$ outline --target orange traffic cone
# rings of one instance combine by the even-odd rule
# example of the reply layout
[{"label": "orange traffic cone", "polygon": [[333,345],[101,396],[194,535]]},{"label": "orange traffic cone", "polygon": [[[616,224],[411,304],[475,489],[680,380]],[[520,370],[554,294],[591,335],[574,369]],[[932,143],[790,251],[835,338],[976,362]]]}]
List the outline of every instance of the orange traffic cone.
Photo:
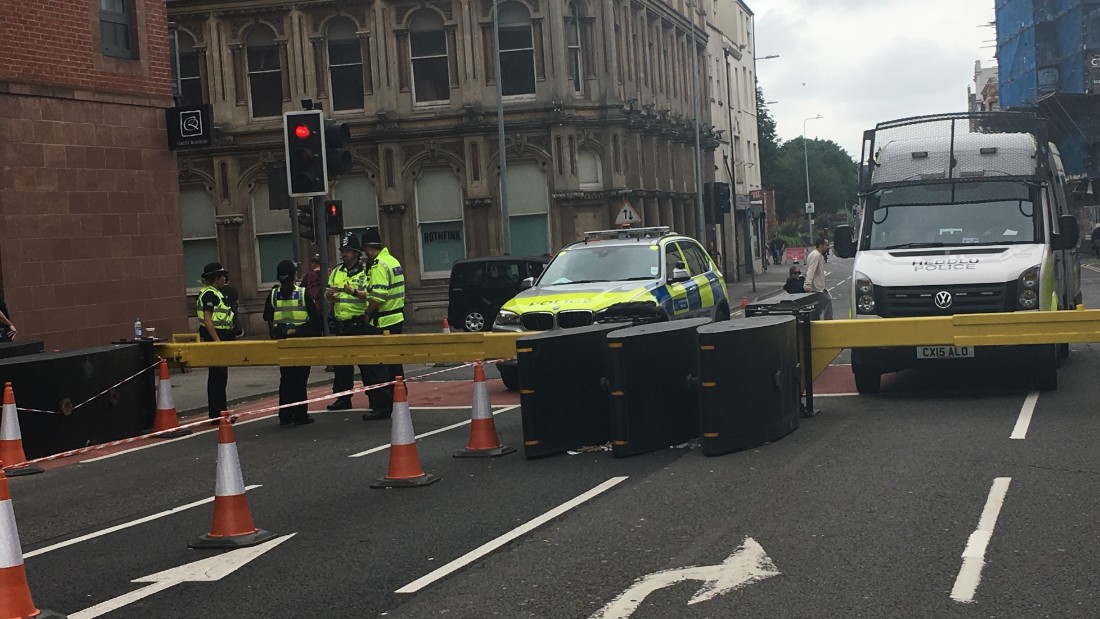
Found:
[{"label": "orange traffic cone", "polygon": [[220,418],[218,438],[218,449],[216,483],[213,518],[211,532],[188,544],[192,548],[236,548],[254,546],[275,537],[275,534],[257,528],[253,523],[248,503],[232,426],[227,411],[223,411]]},{"label": "orange traffic cone", "polygon": [[0,616],[7,618],[59,618],[64,616],[52,611],[36,609],[32,599],[27,581],[19,537],[7,479],[0,470]]},{"label": "orange traffic cone", "polygon": [[[159,380],[157,384],[157,405],[153,428],[154,432],[168,431],[157,435],[161,438],[172,438],[192,434],[192,430],[188,428],[181,428],[178,419],[172,393],[172,388],[167,364],[165,359],[161,357],[159,368]],[[177,430],[171,431],[174,427]]]},{"label": "orange traffic cone", "polygon": [[420,463],[403,377],[397,376],[395,385],[391,429],[390,457],[387,475],[375,481],[369,486],[374,489],[418,487],[429,485],[440,480],[437,475],[424,473]]},{"label": "orange traffic cone", "polygon": [[12,387],[10,382],[5,382],[2,415],[0,422],[0,462],[14,463],[4,468],[4,472],[9,476],[19,476],[40,473],[44,471],[36,465],[26,463],[26,458],[23,448],[17,408]]},{"label": "orange traffic cone", "polygon": [[445,315],[442,320],[442,333],[447,334],[451,333],[451,331],[448,319]]},{"label": "orange traffic cone", "polygon": [[466,448],[453,454],[455,458],[470,457],[496,457],[505,455],[515,452],[515,448],[503,446],[500,442],[495,427],[495,420],[491,409],[482,362],[477,360],[474,367],[474,382],[470,439]]},{"label": "orange traffic cone", "polygon": [[745,313],[747,308],[748,302],[747,296],[743,296],[741,300],[741,305],[742,315],[744,316]]}]

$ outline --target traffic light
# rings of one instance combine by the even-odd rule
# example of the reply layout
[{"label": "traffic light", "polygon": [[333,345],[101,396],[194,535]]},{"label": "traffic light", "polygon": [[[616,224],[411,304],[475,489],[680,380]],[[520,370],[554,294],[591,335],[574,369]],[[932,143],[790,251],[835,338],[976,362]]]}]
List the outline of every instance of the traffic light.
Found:
[{"label": "traffic light", "polygon": [[325,136],[323,115],[320,110],[288,112],[284,114],[284,137],[289,195],[293,197],[301,197],[325,195],[328,191],[328,181],[325,163]]},{"label": "traffic light", "polygon": [[299,226],[299,236],[312,242],[316,242],[316,237],[314,229],[313,207],[312,203],[304,205],[299,205],[296,207]]},{"label": "traffic light", "polygon": [[325,215],[326,233],[330,236],[340,236],[343,232],[343,223],[342,200],[329,200],[324,202]]},{"label": "traffic light", "polygon": [[352,165],[352,156],[349,149],[350,143],[350,131],[347,124],[329,120],[324,120],[326,161],[328,179],[332,180],[341,175],[349,173]]},{"label": "traffic light", "polygon": [[723,182],[714,182],[714,204],[718,220],[722,220],[722,215],[730,213],[731,209],[731,189],[729,183]]}]

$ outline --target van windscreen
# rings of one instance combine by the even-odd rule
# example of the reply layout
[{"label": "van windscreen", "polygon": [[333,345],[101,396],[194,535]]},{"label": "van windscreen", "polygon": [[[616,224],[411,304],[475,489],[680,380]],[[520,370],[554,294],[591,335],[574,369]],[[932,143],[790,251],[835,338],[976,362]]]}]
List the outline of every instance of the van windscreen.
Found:
[{"label": "van windscreen", "polygon": [[1022,182],[981,181],[977,182],[924,184],[898,187],[877,191],[867,202],[869,211],[863,234],[869,250],[963,245],[1031,244],[1042,238],[1041,209],[1034,208],[1040,196],[1040,189]]}]

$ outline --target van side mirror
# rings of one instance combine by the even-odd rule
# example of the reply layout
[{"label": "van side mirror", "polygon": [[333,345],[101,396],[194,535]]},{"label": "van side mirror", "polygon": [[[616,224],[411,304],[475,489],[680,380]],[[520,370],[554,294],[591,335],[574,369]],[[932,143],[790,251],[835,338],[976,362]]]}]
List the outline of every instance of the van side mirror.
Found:
[{"label": "van side mirror", "polygon": [[1059,233],[1053,235],[1052,242],[1053,248],[1059,250],[1067,250],[1075,248],[1078,243],[1080,233],[1077,220],[1074,215],[1061,215],[1058,220],[1059,228]]},{"label": "van side mirror", "polygon": [[522,280],[520,284],[520,288],[524,290],[531,288],[534,284],[535,278],[533,277],[527,277]]},{"label": "van side mirror", "polygon": [[854,231],[851,225],[838,225],[834,232],[834,240],[833,253],[840,258],[851,258],[855,256],[856,250],[856,244],[854,238]]}]

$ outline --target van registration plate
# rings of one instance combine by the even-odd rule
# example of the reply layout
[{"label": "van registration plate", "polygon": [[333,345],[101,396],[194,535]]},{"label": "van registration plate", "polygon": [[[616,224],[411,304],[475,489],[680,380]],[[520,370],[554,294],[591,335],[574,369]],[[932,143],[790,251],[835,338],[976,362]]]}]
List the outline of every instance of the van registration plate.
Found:
[{"label": "van registration plate", "polygon": [[974,357],[974,347],[938,346],[921,346],[916,348],[917,356],[918,359],[946,359],[969,358]]}]

